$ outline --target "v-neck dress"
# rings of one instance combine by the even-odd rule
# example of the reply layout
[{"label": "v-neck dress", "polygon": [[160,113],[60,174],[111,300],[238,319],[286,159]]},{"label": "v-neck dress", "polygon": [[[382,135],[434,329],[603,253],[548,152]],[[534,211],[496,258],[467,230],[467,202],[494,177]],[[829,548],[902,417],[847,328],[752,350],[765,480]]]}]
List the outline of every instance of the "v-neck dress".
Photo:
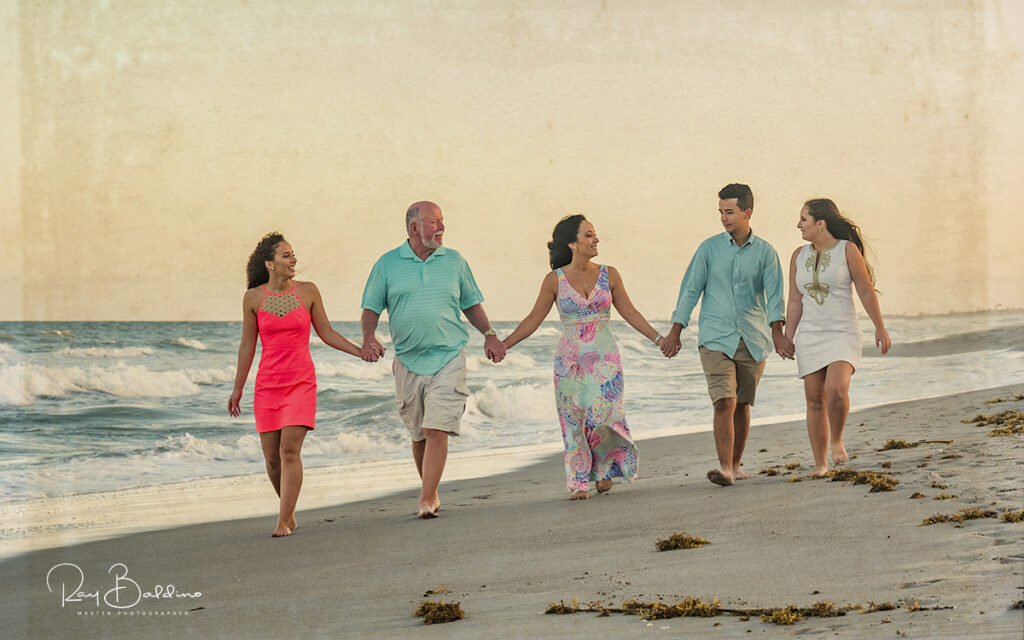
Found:
[{"label": "v-neck dress", "polygon": [[619,476],[631,482],[637,475],[638,455],[627,426],[623,408],[624,379],[619,351],[609,325],[612,302],[607,269],[602,264],[599,277],[590,296],[586,298],[572,287],[561,269],[556,270],[558,281],[557,305],[564,329],[554,358],[554,381],[557,409],[563,435],[568,491],[588,490],[588,482],[608,479]]},{"label": "v-neck dress", "polygon": [[279,294],[270,293],[263,287],[264,295],[257,312],[257,323],[262,349],[254,390],[254,414],[257,432],[275,431],[287,426],[304,426],[314,429],[317,400],[317,387],[314,367],[309,348],[311,317],[309,312],[297,297],[294,285],[290,291]]},{"label": "v-neck dress", "polygon": [[854,302],[852,280],[846,258],[846,240],[839,240],[835,246],[822,252],[820,258],[812,245],[805,245],[796,258],[796,285],[801,294],[802,312],[794,341],[799,378],[826,367],[833,362],[846,361],[855,369],[859,366],[862,354],[862,335]]}]

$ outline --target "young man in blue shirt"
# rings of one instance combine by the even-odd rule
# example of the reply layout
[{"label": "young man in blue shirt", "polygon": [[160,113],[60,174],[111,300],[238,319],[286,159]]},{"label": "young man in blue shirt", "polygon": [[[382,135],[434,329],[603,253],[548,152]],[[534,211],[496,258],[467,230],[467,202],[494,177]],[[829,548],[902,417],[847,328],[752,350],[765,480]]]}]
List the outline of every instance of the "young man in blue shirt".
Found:
[{"label": "young man in blue shirt", "polygon": [[672,316],[673,325],[662,346],[663,354],[671,358],[679,352],[681,331],[688,325],[694,305],[702,298],[699,320],[698,347],[714,410],[714,435],[720,466],[707,472],[709,481],[727,487],[736,481],[750,478],[739,468],[750,425],[750,406],[754,404],[756,388],[772,348],[784,357],[792,357],[792,345],[784,335],[783,275],[777,253],[770,244],[753,234],[750,224],[754,197],[748,185],[730,183],[719,192],[719,213],[725,232],[706,239],[696,251],[683,277],[676,308]]}]

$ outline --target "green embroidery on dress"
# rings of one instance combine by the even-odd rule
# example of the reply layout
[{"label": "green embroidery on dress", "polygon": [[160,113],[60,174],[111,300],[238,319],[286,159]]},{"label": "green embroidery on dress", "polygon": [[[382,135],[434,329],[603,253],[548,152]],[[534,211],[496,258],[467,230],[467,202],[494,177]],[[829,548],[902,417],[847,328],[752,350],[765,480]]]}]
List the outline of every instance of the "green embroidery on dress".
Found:
[{"label": "green embroidery on dress", "polygon": [[829,266],[831,259],[830,249],[823,251],[819,260],[817,269],[815,269],[815,262],[818,254],[812,249],[810,254],[805,262],[806,269],[812,273],[813,281],[804,285],[808,295],[814,299],[819,305],[823,305],[824,301],[828,297],[830,286],[827,284],[819,282],[819,273],[823,272]]}]

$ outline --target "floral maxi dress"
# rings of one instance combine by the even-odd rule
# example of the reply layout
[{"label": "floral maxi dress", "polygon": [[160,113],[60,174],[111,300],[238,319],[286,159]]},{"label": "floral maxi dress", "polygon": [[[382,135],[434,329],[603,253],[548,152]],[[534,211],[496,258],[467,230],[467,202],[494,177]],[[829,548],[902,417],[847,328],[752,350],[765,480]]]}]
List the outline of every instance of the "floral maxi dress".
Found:
[{"label": "floral maxi dress", "polygon": [[568,491],[588,490],[588,483],[620,476],[631,482],[637,476],[637,451],[627,427],[623,409],[623,373],[619,351],[609,325],[612,298],[606,266],[601,266],[599,278],[589,298],[585,298],[570,285],[561,269],[556,270],[558,281],[557,305],[564,328],[554,358],[554,381],[557,408],[563,436]]}]

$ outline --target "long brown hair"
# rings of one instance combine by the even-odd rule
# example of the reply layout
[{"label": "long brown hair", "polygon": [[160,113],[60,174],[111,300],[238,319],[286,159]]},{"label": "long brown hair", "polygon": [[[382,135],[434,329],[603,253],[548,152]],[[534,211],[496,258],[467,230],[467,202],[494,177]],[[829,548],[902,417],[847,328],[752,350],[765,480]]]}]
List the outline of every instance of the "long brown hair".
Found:
[{"label": "long brown hair", "polygon": [[868,262],[867,248],[863,240],[860,228],[854,222],[842,215],[833,201],[825,198],[807,200],[804,205],[808,210],[809,215],[817,221],[824,221],[828,231],[834,238],[849,241],[856,245],[864,257],[871,283],[875,285],[875,278],[873,266]]}]

